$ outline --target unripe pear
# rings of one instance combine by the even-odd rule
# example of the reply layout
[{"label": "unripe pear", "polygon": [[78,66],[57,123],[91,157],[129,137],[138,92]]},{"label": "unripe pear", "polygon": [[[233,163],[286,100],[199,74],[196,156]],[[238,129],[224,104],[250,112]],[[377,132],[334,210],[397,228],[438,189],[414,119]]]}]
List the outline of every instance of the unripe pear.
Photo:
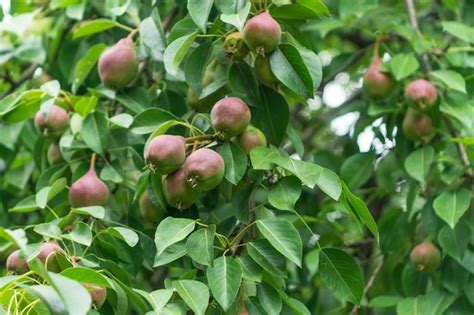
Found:
[{"label": "unripe pear", "polygon": [[7,259],[6,263],[6,267],[8,271],[12,271],[16,273],[17,274],[21,274],[26,273],[29,269],[29,267],[27,261],[19,258],[19,254],[20,250],[16,250],[10,254]]},{"label": "unripe pear", "polygon": [[95,284],[89,283],[81,283],[88,291],[91,297],[92,303],[96,309],[100,309],[105,302],[107,296],[107,292],[106,288],[103,287]]},{"label": "unripe pear", "polygon": [[280,42],[281,38],[281,27],[271,16],[268,12],[262,12],[247,21],[243,29],[243,38],[248,47],[253,51],[261,55],[268,53],[276,49]]},{"label": "unripe pear", "polygon": [[51,242],[46,242],[41,244],[41,248],[39,253],[37,257],[45,266],[49,271],[54,272],[58,272],[60,271],[60,267],[55,255],[55,254],[59,252],[61,253],[65,252],[55,243]]},{"label": "unripe pear", "polygon": [[421,79],[410,82],[406,87],[405,91],[405,95],[406,99],[410,105],[417,106],[422,110],[426,110],[433,106],[436,102],[437,98],[437,93],[436,89],[433,84],[426,80]]},{"label": "unripe pear", "polygon": [[165,198],[169,205],[180,210],[186,209],[196,202],[200,195],[199,191],[190,187],[187,182],[186,173],[185,169],[181,168],[175,172],[167,175],[163,183],[163,193]]},{"label": "unripe pear", "polygon": [[73,207],[101,206],[105,205],[109,197],[109,190],[107,186],[104,182],[100,180],[96,174],[94,167],[95,163],[95,155],[94,153],[91,163],[89,171],[75,182],[72,185],[69,192],[69,199],[72,206]]},{"label": "unripe pear", "polygon": [[185,145],[185,140],[182,136],[168,135],[159,135],[151,140],[147,148],[145,156],[146,159],[151,165],[152,170],[156,173],[164,175],[174,172],[183,165],[186,158]]},{"label": "unripe pear", "polygon": [[252,149],[258,146],[266,146],[267,142],[266,138],[264,134],[261,130],[257,128],[252,126],[248,126],[245,132],[238,136],[236,141],[248,155]]},{"label": "unripe pear", "polygon": [[98,70],[101,80],[106,87],[116,90],[124,88],[136,78],[138,71],[138,62],[133,42],[131,37],[127,37],[120,40],[114,45],[110,47],[101,54],[98,63]]},{"label": "unripe pear", "polygon": [[373,97],[383,98],[387,96],[392,92],[395,85],[395,82],[392,76],[388,73],[384,73],[379,70],[382,64],[382,61],[377,55],[373,57],[371,64],[366,72],[363,77],[363,87],[367,94]]},{"label": "unripe pear", "polygon": [[53,138],[57,138],[67,129],[69,121],[68,113],[61,107],[56,105],[53,105],[48,112],[38,111],[35,116],[34,122],[37,129],[41,134],[47,137]]},{"label": "unripe pear", "polygon": [[273,73],[271,69],[269,56],[266,56],[258,55],[256,59],[255,58],[255,63],[254,65],[256,73],[260,81],[265,85],[269,87],[274,88],[278,83],[279,82],[277,78]]},{"label": "unripe pear", "polygon": [[433,245],[430,241],[425,241],[413,248],[410,255],[410,259],[416,266],[417,270],[422,271],[430,272],[436,270],[440,264],[441,256],[440,252],[437,247]]},{"label": "unripe pear", "polygon": [[251,114],[249,109],[245,102],[239,98],[235,97],[226,97],[226,98],[219,100],[213,107],[211,111],[211,122],[214,129],[220,133],[221,138],[226,140],[238,135],[245,131],[246,127],[249,125],[251,118]]},{"label": "unripe pear", "polygon": [[48,149],[47,154],[47,159],[49,164],[52,165],[59,163],[63,161],[64,161],[63,157],[61,153],[60,148],[58,143],[51,143]]},{"label": "unripe pear", "polygon": [[201,148],[190,154],[185,163],[184,167],[188,184],[194,189],[204,191],[212,190],[223,180],[225,168],[224,162],[221,156],[216,152],[210,149],[205,148]]},{"label": "unripe pear", "polygon": [[161,221],[164,215],[164,209],[155,205],[150,198],[149,194],[147,190],[146,189],[140,198],[139,202],[140,208],[140,212],[142,216],[146,221],[153,222],[157,222]]},{"label": "unripe pear", "polygon": [[422,112],[416,110],[409,107],[403,121],[403,130],[407,138],[408,138],[414,141],[428,141],[434,135],[435,131],[433,127],[431,118],[427,115]]},{"label": "unripe pear", "polygon": [[246,57],[249,52],[249,49],[245,43],[242,36],[242,32],[235,32],[228,35],[225,40],[224,45],[224,49],[227,57],[233,61],[241,60]]}]

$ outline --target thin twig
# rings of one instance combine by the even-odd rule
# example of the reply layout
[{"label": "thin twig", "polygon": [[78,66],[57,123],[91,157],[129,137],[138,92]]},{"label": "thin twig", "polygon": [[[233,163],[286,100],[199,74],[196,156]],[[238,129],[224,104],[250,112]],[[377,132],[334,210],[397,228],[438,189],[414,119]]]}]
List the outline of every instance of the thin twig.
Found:
[{"label": "thin twig", "polygon": [[179,12],[180,7],[178,6],[180,5],[175,5],[168,13],[166,17],[163,19],[162,23],[162,27],[165,32],[169,29],[172,23],[172,22]]},{"label": "thin twig", "polygon": [[31,64],[28,69],[24,72],[20,78],[14,82],[9,87],[0,97],[0,99],[2,99],[6,96],[13,92],[26,81],[31,78],[36,70],[39,66],[40,65],[35,64]]},{"label": "thin twig", "polygon": [[[407,8],[409,20],[412,27],[417,35],[422,39],[422,35],[418,24],[416,9],[413,0],[405,0]],[[428,74],[432,71],[432,68],[427,54],[423,53],[421,56],[422,63],[425,70]]]},{"label": "thin twig", "polygon": [[[365,287],[364,288],[363,295],[364,297],[372,286],[384,263],[384,257],[382,257],[380,261],[374,270]],[[352,310],[351,309],[350,315],[353,315],[357,314],[357,309],[360,307],[357,305],[355,305]]]}]

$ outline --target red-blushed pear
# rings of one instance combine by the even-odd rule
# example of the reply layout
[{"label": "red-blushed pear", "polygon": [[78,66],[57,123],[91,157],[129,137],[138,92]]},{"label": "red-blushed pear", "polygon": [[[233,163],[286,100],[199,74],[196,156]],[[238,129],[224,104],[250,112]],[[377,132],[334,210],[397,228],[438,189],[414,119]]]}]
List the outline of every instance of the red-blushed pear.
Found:
[{"label": "red-blushed pear", "polygon": [[414,109],[408,108],[403,121],[403,130],[407,138],[414,141],[427,141],[431,139],[434,135],[435,131],[433,127],[432,121],[430,117],[424,113]]},{"label": "red-blushed pear", "polygon": [[93,153],[92,157],[89,171],[75,182],[72,185],[69,192],[69,199],[72,207],[102,206],[105,205],[109,197],[109,190],[107,186],[104,182],[99,179],[95,171],[95,163],[96,155]]},{"label": "red-blushed pear", "polygon": [[41,244],[41,248],[39,253],[37,257],[45,266],[49,271],[53,272],[57,272],[61,271],[60,268],[59,264],[56,258],[56,253],[64,253],[63,249],[59,247],[56,243],[50,242],[46,242]]},{"label": "red-blushed pear", "polygon": [[242,36],[242,32],[235,32],[228,35],[225,40],[224,45],[224,50],[227,58],[231,59],[232,61],[236,61],[241,60],[247,56],[249,52],[249,49],[245,43]]},{"label": "red-blushed pear", "polygon": [[47,137],[52,138],[56,138],[60,137],[63,132],[67,129],[69,122],[69,117],[67,111],[61,107],[54,104],[46,113],[41,110],[36,113],[34,121],[37,129],[41,134]]},{"label": "red-blushed pear", "polygon": [[152,222],[158,222],[162,220],[164,216],[164,208],[156,206],[152,201],[147,190],[145,190],[139,200],[140,211],[141,215],[145,221]]},{"label": "red-blushed pear", "polygon": [[388,96],[393,90],[395,86],[395,81],[389,73],[385,73],[380,70],[382,63],[382,61],[377,53],[372,59],[372,61],[369,67],[363,77],[363,88],[365,92],[369,95],[373,97],[383,98]]},{"label": "red-blushed pear", "polygon": [[101,55],[98,62],[98,71],[101,80],[105,86],[111,89],[118,90],[124,88],[134,80],[138,73],[138,60],[135,52],[135,48],[131,36],[129,36],[120,40],[114,45],[105,50]]},{"label": "red-blushed pear", "polygon": [[184,165],[186,176],[186,180],[191,188],[201,191],[206,191],[214,189],[223,180],[225,168],[224,161],[218,153],[210,149],[205,148],[201,148],[190,154]]},{"label": "red-blushed pear", "polygon": [[426,110],[432,107],[436,103],[437,97],[437,91],[433,84],[427,80],[419,79],[411,82],[406,86],[405,91],[405,96],[408,103],[413,106],[417,107],[421,110]]},{"label": "red-blushed pear", "polygon": [[440,264],[441,260],[441,256],[440,252],[437,247],[432,244],[432,242],[426,240],[420,244],[413,248],[410,254],[410,259],[416,266],[417,270],[422,271],[431,272],[437,269]]},{"label": "red-blushed pear", "polygon": [[239,144],[246,153],[249,154],[252,149],[258,146],[265,146],[267,145],[267,141],[265,136],[263,132],[259,129],[253,126],[248,126],[245,132],[238,136],[236,140],[237,144]]},{"label": "red-blushed pear", "polygon": [[243,37],[245,42],[251,51],[255,52],[261,55],[263,55],[272,51],[280,44],[281,38],[281,28],[277,21],[267,12],[262,12],[247,21],[243,29]]},{"label": "red-blushed pear", "polygon": [[185,144],[186,144],[185,140],[182,136],[168,135],[159,135],[151,140],[146,150],[145,158],[150,164],[151,170],[158,174],[165,175],[175,171],[183,165],[186,158]]},{"label": "red-blushed pear", "polygon": [[266,56],[258,55],[256,59],[255,58],[255,63],[254,65],[257,76],[262,83],[267,86],[273,88],[275,88],[279,82],[277,78],[273,73],[271,69],[269,56]]},{"label": "red-blushed pear", "polygon": [[58,143],[51,143],[49,147],[48,146],[47,157],[48,163],[51,165],[53,165],[61,162],[64,161],[60,148]]},{"label": "red-blushed pear", "polygon": [[82,282],[81,284],[87,289],[91,297],[92,302],[93,306],[97,309],[100,309],[105,302],[107,296],[107,292],[106,288],[103,287],[95,284]]},{"label": "red-blushed pear", "polygon": [[19,251],[19,249],[14,251],[8,256],[6,263],[6,269],[17,274],[21,274],[26,273],[29,269],[29,267],[27,261],[19,258],[20,249]]},{"label": "red-blushed pear", "polygon": [[251,113],[246,103],[238,97],[227,97],[218,101],[213,107],[211,111],[211,123],[214,129],[218,132],[221,139],[227,140],[244,132],[246,128],[249,124],[251,119]]},{"label": "red-blushed pear", "polygon": [[189,207],[197,201],[200,195],[200,191],[193,189],[188,185],[186,176],[186,172],[184,167],[172,173],[167,175],[163,182],[163,193],[165,198],[169,205],[177,209],[181,210],[185,209]]}]

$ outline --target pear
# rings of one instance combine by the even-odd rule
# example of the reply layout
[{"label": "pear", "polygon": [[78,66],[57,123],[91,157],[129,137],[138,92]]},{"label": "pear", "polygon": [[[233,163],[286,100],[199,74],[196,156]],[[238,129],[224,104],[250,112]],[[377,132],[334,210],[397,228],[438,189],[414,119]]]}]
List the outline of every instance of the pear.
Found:
[{"label": "pear", "polygon": [[173,173],[167,175],[163,182],[163,193],[165,198],[169,205],[177,209],[181,210],[185,209],[189,207],[196,202],[200,195],[199,191],[190,187],[187,182],[186,176],[186,172],[184,168],[181,168]]},{"label": "pear", "polygon": [[243,37],[245,42],[251,51],[255,52],[261,55],[271,52],[279,45],[281,38],[281,28],[277,21],[275,21],[269,13],[265,11],[253,17],[247,21],[243,29]]},{"label": "pear", "polygon": [[238,136],[236,141],[248,155],[252,149],[258,146],[266,146],[267,142],[266,138],[264,134],[261,130],[257,128],[252,126],[248,126],[245,132]]},{"label": "pear", "polygon": [[69,119],[68,114],[61,106],[53,105],[48,112],[44,112],[40,110],[36,113],[34,121],[37,129],[41,134],[47,137],[52,138],[56,138],[60,137],[63,132],[67,129],[69,123]]},{"label": "pear", "polygon": [[251,113],[245,102],[239,98],[235,97],[226,97],[226,98],[219,100],[213,107],[211,111],[211,123],[215,130],[220,133],[220,137],[224,140],[227,140],[244,132],[246,128],[249,124],[251,119]]},{"label": "pear", "polygon": [[69,199],[72,206],[73,207],[101,206],[105,205],[109,197],[109,190],[107,186],[104,182],[99,179],[95,171],[95,161],[96,155],[94,154],[91,160],[91,163],[89,171],[75,182],[72,185],[69,192]]},{"label": "pear", "polygon": [[146,159],[151,165],[152,170],[158,174],[165,175],[173,172],[180,168],[184,164],[186,157],[185,144],[186,144],[185,140],[182,136],[168,135],[159,135],[151,140],[147,148],[145,156]]},{"label": "pear", "polygon": [[432,244],[431,242],[426,240],[420,244],[413,248],[410,254],[410,259],[416,266],[418,271],[423,271],[430,272],[436,270],[440,264],[441,260],[441,256],[440,252],[437,247]]},{"label": "pear", "polygon": [[98,70],[100,78],[104,85],[109,88],[114,90],[118,90],[123,88],[130,84],[136,77],[138,73],[138,60],[135,51],[135,47],[131,37],[127,37],[120,40],[114,45],[105,50],[101,55],[98,62]]},{"label": "pear", "polygon": [[223,159],[218,153],[210,149],[205,148],[201,148],[190,154],[185,163],[184,167],[186,174],[186,179],[191,188],[203,191],[213,190],[223,179],[225,168]]},{"label": "pear", "polygon": [[420,79],[411,82],[407,85],[405,91],[405,95],[406,99],[410,105],[415,106],[424,111],[432,107],[436,103],[437,97],[437,91],[433,84],[426,80]]}]

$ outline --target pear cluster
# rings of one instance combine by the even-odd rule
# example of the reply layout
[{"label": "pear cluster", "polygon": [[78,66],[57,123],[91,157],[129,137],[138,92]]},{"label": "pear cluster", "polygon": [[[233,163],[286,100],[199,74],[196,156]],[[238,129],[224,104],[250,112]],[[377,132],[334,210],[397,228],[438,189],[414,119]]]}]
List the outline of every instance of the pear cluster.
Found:
[{"label": "pear cluster", "polygon": [[[60,272],[60,267],[56,257],[56,253],[65,253],[56,243],[50,242],[41,243],[41,247],[37,257],[44,265],[46,269],[52,272]],[[20,258],[20,251],[19,249],[12,252],[8,257],[6,262],[6,266],[8,271],[13,272],[17,274],[22,274],[28,272],[30,269],[28,263],[25,259]]]},{"label": "pear cluster", "polygon": [[[403,131],[406,137],[413,141],[428,141],[435,135],[435,129],[431,117],[427,112],[436,104],[437,98],[437,91],[434,85],[428,81],[423,79],[419,79],[410,82],[405,88],[405,99],[408,105],[403,121],[402,126]],[[382,62],[378,54],[378,42],[376,42],[372,61],[369,67],[363,77],[363,88],[367,95],[377,99],[382,99],[390,96],[396,87],[396,83],[391,74],[381,70]]]}]

